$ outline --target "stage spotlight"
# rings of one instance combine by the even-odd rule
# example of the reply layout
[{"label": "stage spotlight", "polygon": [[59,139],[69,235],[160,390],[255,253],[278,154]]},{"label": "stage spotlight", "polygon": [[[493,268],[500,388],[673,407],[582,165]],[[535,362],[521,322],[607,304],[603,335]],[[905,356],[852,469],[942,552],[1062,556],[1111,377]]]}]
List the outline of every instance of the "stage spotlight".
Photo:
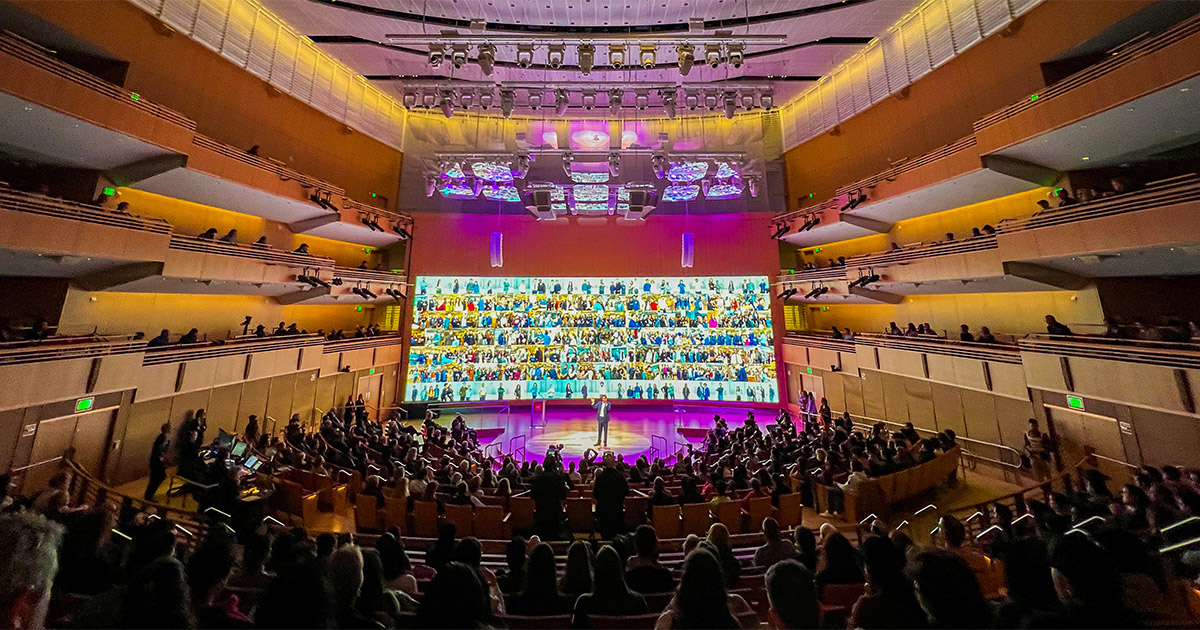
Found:
[{"label": "stage spotlight", "polygon": [[535,110],[540,108],[542,104],[543,95],[540,89],[530,89],[528,92],[528,105],[530,108]]},{"label": "stage spotlight", "polygon": [[726,46],[728,62],[733,68],[737,69],[741,67],[744,59],[744,44],[740,42],[730,42]]},{"label": "stage spotlight", "polygon": [[432,197],[437,190],[439,184],[439,180],[437,176],[429,174],[424,177],[426,197]]},{"label": "stage spotlight", "polygon": [[444,56],[445,49],[444,44],[436,43],[429,44],[428,62],[431,67],[439,67],[442,63]]},{"label": "stage spotlight", "polygon": [[425,109],[431,109],[438,103],[437,94],[433,89],[423,90],[422,97],[422,104]]},{"label": "stage spotlight", "polygon": [[674,119],[677,113],[676,102],[676,94],[674,89],[660,90],[660,96],[665,113],[668,119]]},{"label": "stage spotlight", "polygon": [[651,164],[654,176],[658,179],[662,179],[666,176],[667,160],[666,154],[657,153],[651,156]]},{"label": "stage spotlight", "polygon": [[623,44],[609,44],[609,55],[610,65],[615,69],[620,69],[624,67],[625,61],[625,48]]},{"label": "stage spotlight", "polygon": [[594,65],[595,53],[595,45],[588,43],[582,43],[577,48],[577,52],[580,70],[583,75],[589,75]]},{"label": "stage spotlight", "polygon": [[773,90],[768,89],[764,91],[760,94],[760,104],[763,109],[768,110],[773,109]]},{"label": "stage spotlight", "polygon": [[515,91],[511,89],[502,89],[500,93],[501,108],[502,114],[505,118],[511,116],[515,103]]},{"label": "stage spotlight", "polygon": [[778,239],[785,235],[788,231],[788,226],[785,222],[776,224],[776,229],[772,237],[774,239]]},{"label": "stage spotlight", "polygon": [[635,91],[635,104],[638,110],[645,110],[648,106],[648,90],[640,89]]},{"label": "stage spotlight", "polygon": [[571,166],[573,159],[573,153],[568,151],[563,153],[562,158],[562,167],[565,173],[568,177],[572,174]]},{"label": "stage spotlight", "polygon": [[450,91],[443,91],[441,98],[441,110],[446,118],[452,118],[454,109]]},{"label": "stage spotlight", "polygon": [[335,276],[331,279],[330,284],[333,286],[342,286],[344,282],[342,278]]},{"label": "stage spotlight", "polygon": [[494,97],[492,90],[490,88],[480,93],[479,98],[480,106],[484,109],[490,109],[493,103]]},{"label": "stage spotlight", "polygon": [[620,166],[621,158],[620,154],[614,152],[609,154],[607,160],[609,173],[613,177],[619,177],[620,171]]},{"label": "stage spotlight", "polygon": [[492,75],[494,67],[496,48],[493,44],[487,43],[478,45],[477,61],[483,74],[486,76]]},{"label": "stage spotlight", "polygon": [[564,88],[555,89],[555,109],[556,115],[561,116],[566,115],[569,105],[569,97],[567,92]]},{"label": "stage spotlight", "polygon": [[403,95],[402,103],[405,108],[410,110],[416,108],[418,97],[416,91],[406,90]]},{"label": "stage spotlight", "polygon": [[518,44],[516,60],[517,66],[524,69],[531,67],[533,63],[534,48],[533,44]]},{"label": "stage spotlight", "polygon": [[529,155],[525,154],[518,154],[514,160],[514,164],[516,171],[516,177],[519,179],[524,179],[528,174],[531,163],[531,159]]},{"label": "stage spotlight", "polygon": [[624,89],[619,88],[614,88],[609,91],[609,106],[610,114],[614,116],[619,115],[622,105]]},{"label": "stage spotlight", "polygon": [[727,119],[733,119],[736,112],[735,92],[726,92],[723,97],[723,108],[724,114]]},{"label": "stage spotlight", "polygon": [[550,44],[548,47],[548,64],[549,68],[556,70],[560,69],[564,63],[565,51],[565,44]]},{"label": "stage spotlight", "polygon": [[482,193],[483,189],[485,183],[483,179],[479,178],[474,178],[472,181],[472,191],[474,196],[478,197]]},{"label": "stage spotlight", "polygon": [[460,94],[459,100],[460,107],[465,110],[469,109],[473,103],[475,90],[467,90]]},{"label": "stage spotlight", "polygon": [[393,223],[393,231],[403,240],[407,240],[411,237],[411,233],[406,229],[402,227],[400,223]]},{"label": "stage spotlight", "polygon": [[640,47],[640,51],[639,58],[641,66],[645,69],[652,69],[656,64],[656,60],[657,50],[655,44],[642,44]]},{"label": "stage spotlight", "polygon": [[696,110],[699,103],[699,97],[695,89],[690,89],[685,91],[685,104],[689,110]]},{"label": "stage spotlight", "polygon": [[751,91],[743,91],[740,97],[742,110],[743,109],[748,111],[754,109],[754,93]]},{"label": "stage spotlight", "polygon": [[710,92],[705,92],[704,99],[704,103],[706,108],[711,111],[715,111],[718,105],[718,97],[717,92],[714,91]]},{"label": "stage spotlight", "polygon": [[721,44],[716,43],[705,44],[705,61],[710,67],[714,69],[718,68],[721,62]]},{"label": "stage spotlight", "polygon": [[678,64],[681,75],[686,76],[690,73],[695,61],[695,50],[693,46],[689,44],[679,44],[676,48],[678,60]]},{"label": "stage spotlight", "polygon": [[589,89],[585,89],[582,94],[582,103],[585,110],[592,110],[595,105],[596,95],[595,90]]},{"label": "stage spotlight", "polygon": [[454,43],[452,47],[451,57],[453,68],[460,69],[466,65],[468,54],[468,43]]}]

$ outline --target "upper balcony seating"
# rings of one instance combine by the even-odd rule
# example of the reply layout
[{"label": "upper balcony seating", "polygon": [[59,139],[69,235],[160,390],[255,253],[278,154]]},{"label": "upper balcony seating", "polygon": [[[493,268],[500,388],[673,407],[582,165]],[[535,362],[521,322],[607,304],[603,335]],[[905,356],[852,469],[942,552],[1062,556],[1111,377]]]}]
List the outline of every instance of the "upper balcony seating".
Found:
[{"label": "upper balcony seating", "polygon": [[172,234],[169,249],[242,258],[259,261],[271,265],[279,265],[295,268],[310,268],[314,270],[334,269],[335,263],[331,258],[278,250],[270,247],[234,244],[216,240],[199,239],[195,237]]}]

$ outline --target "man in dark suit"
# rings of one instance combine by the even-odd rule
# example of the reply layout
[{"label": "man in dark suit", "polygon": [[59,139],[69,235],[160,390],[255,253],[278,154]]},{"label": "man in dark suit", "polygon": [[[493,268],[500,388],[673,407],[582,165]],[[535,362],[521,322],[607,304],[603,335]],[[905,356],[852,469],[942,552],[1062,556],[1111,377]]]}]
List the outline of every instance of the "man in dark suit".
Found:
[{"label": "man in dark suit", "polygon": [[592,407],[597,410],[597,420],[598,436],[597,441],[594,446],[602,446],[607,448],[607,442],[608,428],[610,417],[611,404],[608,400],[607,395],[602,394],[600,400],[592,402]]},{"label": "man in dark suit", "polygon": [[170,423],[164,423],[161,427],[160,434],[153,443],[149,461],[150,473],[147,487],[144,493],[144,500],[153,501],[160,485],[166,478],[166,462],[171,442],[169,436],[171,428]]}]

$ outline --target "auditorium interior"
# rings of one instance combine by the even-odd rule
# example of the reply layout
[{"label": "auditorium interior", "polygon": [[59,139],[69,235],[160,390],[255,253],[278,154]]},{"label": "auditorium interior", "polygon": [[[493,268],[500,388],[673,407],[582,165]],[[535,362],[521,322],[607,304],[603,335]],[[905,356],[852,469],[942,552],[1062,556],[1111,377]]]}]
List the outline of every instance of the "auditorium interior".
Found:
[{"label": "auditorium interior", "polygon": [[1200,627],[1200,0],[514,0],[0,0],[0,625],[16,628],[849,628]]}]

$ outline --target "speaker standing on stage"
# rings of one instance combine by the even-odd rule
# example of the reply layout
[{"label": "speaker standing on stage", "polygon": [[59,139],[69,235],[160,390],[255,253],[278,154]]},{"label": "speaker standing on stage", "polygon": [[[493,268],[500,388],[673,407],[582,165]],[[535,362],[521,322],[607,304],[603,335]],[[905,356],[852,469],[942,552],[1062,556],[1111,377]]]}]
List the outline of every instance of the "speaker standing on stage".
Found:
[{"label": "speaker standing on stage", "polygon": [[610,417],[611,404],[608,400],[607,396],[602,394],[599,401],[592,402],[592,407],[597,410],[597,420],[598,436],[595,446],[602,446],[607,447],[607,442],[608,428]]}]

